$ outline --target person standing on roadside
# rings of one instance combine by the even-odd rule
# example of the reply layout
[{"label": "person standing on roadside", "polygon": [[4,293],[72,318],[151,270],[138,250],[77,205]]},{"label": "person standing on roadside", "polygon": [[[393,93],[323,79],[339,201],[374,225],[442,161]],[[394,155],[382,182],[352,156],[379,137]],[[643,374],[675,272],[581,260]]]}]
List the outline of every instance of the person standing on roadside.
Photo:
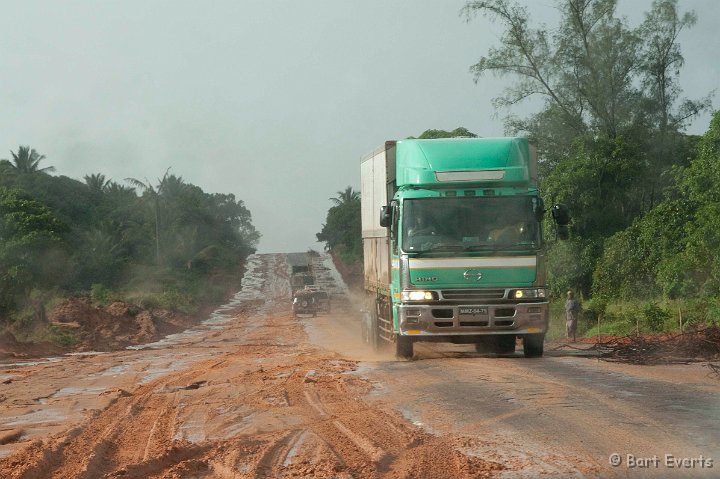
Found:
[{"label": "person standing on roadside", "polygon": [[574,343],[576,340],[576,334],[578,318],[580,310],[580,304],[574,297],[573,291],[567,291],[567,299],[565,304],[566,318],[566,339],[571,337]]}]

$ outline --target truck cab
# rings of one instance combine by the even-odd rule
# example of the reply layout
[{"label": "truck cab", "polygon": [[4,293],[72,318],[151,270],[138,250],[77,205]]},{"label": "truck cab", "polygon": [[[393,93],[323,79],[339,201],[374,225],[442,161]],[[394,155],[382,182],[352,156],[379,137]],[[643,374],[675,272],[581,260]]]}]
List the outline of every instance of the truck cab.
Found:
[{"label": "truck cab", "polygon": [[[426,341],[474,344],[479,352],[514,353],[517,338],[522,338],[525,356],[542,356],[544,336],[548,326],[548,304],[545,276],[542,224],[546,211],[537,187],[536,157],[526,138],[480,139],[406,140],[390,142],[363,162],[363,234],[365,253],[365,284],[368,300],[363,336],[371,344],[395,343],[397,356],[404,358],[412,357],[414,342]],[[570,216],[560,207],[562,219],[565,228]],[[364,209],[376,208],[376,215]]]}]

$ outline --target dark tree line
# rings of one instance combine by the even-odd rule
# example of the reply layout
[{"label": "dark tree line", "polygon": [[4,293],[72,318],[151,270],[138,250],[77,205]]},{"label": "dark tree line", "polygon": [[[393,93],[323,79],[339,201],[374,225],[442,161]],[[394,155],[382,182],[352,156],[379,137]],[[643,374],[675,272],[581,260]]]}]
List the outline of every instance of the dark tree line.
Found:
[{"label": "dark tree line", "polygon": [[237,275],[237,270],[245,258],[255,250],[259,235],[252,224],[250,211],[231,194],[209,194],[168,171],[156,184],[131,179],[117,183],[98,173],[86,175],[83,182],[66,177],[47,174],[55,168],[40,166],[45,157],[29,147],[20,146],[10,159],[0,161],[0,316],[6,318],[24,304],[33,289],[59,290],[67,294],[90,290],[92,286],[113,290],[120,296],[172,290],[189,295],[192,301],[200,301],[202,289],[214,282],[220,284],[222,275]]}]

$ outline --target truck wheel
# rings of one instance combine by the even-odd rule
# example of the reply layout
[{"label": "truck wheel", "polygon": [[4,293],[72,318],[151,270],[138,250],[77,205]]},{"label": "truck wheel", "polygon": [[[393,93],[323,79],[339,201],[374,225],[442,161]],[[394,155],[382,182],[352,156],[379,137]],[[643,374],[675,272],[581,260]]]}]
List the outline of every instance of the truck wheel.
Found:
[{"label": "truck wheel", "polygon": [[523,337],[523,350],[525,358],[538,357],[542,357],[544,350],[544,340],[545,334],[543,333],[541,334],[537,334],[527,335]]},{"label": "truck wheel", "polygon": [[407,337],[398,335],[396,338],[396,357],[400,359],[411,359],[413,356],[413,342],[412,338]]}]

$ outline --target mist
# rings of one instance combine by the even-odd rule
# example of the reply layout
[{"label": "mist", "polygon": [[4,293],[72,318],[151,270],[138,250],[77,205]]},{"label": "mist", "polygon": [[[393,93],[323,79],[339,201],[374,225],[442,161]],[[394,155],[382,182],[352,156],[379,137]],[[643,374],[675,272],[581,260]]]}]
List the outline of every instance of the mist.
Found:
[{"label": "mist", "polygon": [[[0,19],[1,105],[0,147],[7,151],[25,143],[48,157],[43,166],[56,166],[57,174],[78,178],[99,172],[118,182],[127,177],[157,179],[167,170],[210,192],[233,193],[252,211],[254,225],[262,234],[259,252],[284,252],[323,248],[315,240],[335,193],[349,185],[359,190],[359,159],[387,140],[415,136],[430,128],[452,130],[460,125],[481,136],[502,136],[504,112],[493,111],[490,100],[501,93],[507,79],[488,77],[475,84],[468,68],[498,42],[499,28],[480,17],[468,23],[458,15],[464,1],[335,2],[327,0],[307,2],[158,1],[148,2],[6,2]],[[687,96],[696,98],[718,86],[720,67],[706,52],[720,50],[720,38],[714,31],[720,19],[715,0],[697,0],[680,6],[697,10],[699,23],[680,37],[686,61],[680,80]],[[636,24],[651,3],[624,0],[618,9]],[[539,23],[551,24],[557,12],[545,4],[528,3]],[[687,130],[698,135],[708,127],[709,115],[702,115]],[[513,111],[520,114],[531,112],[538,104],[531,102]]]}]

